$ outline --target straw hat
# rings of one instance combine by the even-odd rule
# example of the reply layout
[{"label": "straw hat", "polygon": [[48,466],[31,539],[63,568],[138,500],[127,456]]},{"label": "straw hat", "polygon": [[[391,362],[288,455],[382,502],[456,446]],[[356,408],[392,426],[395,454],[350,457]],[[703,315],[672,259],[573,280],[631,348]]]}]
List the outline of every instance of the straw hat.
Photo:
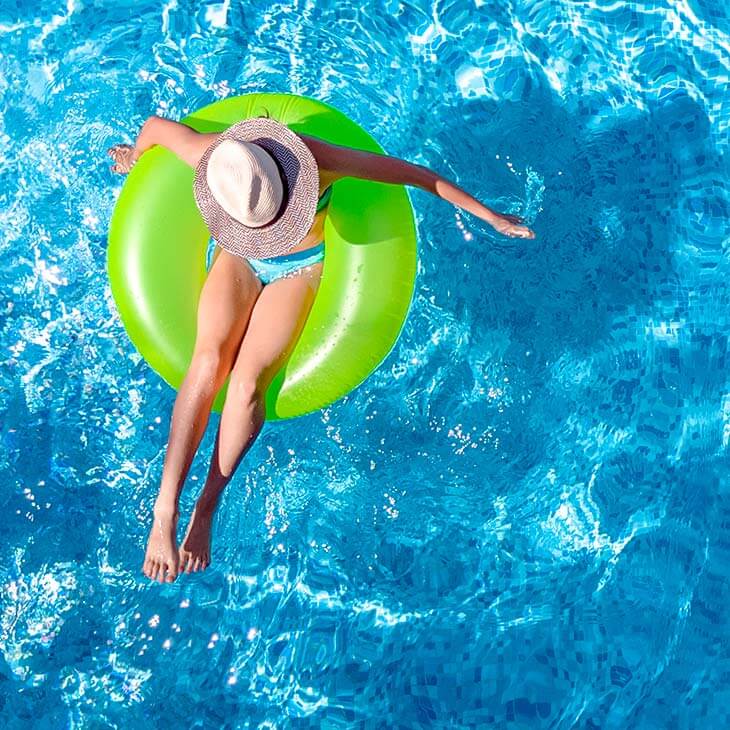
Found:
[{"label": "straw hat", "polygon": [[194,186],[195,201],[213,237],[222,248],[238,256],[249,258],[264,258],[286,254],[304,239],[313,224],[319,193],[319,173],[316,161],[305,142],[286,126],[271,118],[248,118],[231,126],[205,151],[195,169]]}]

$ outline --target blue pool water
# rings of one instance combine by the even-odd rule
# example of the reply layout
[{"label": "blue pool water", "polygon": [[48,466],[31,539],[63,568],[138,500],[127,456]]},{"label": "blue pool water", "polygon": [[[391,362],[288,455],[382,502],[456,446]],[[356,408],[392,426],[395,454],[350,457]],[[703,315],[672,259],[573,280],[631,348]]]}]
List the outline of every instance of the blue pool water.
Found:
[{"label": "blue pool water", "polygon": [[[41,1],[0,6],[0,333],[0,509],[0,705],[8,728],[720,728],[728,726],[730,511],[727,472],[730,437],[728,129],[730,125],[730,10],[722,0],[513,2],[376,0],[362,8],[346,2]],[[150,113],[177,119],[221,97],[256,91],[286,91],[314,96],[336,106],[370,131],[389,153],[432,167],[496,209],[524,214],[536,233],[535,240],[504,239],[479,220],[418,189],[410,189],[418,226],[420,259],[413,306],[397,346],[374,374],[350,396],[314,415],[266,427],[225,493],[214,527],[213,563],[207,571],[160,587],[140,572],[175,394],[139,357],[122,327],[104,270],[109,220],[124,179],[109,173],[108,145],[131,140]],[[218,419],[214,414],[183,494],[181,531],[205,475]]]}]

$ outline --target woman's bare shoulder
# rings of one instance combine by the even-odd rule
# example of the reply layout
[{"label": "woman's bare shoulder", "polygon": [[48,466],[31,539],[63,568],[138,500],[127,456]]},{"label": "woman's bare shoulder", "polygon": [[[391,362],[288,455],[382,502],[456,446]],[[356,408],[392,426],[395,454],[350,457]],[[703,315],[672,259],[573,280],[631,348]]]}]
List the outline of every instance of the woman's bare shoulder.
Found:
[{"label": "woman's bare shoulder", "polygon": [[320,177],[324,187],[344,176],[336,170],[331,167],[333,163],[333,158],[331,150],[332,145],[324,140],[313,136],[302,134],[298,134],[310,150],[316,161],[320,172]]},{"label": "woman's bare shoulder", "polygon": [[219,137],[221,133],[201,133],[180,122],[161,117],[152,117],[151,121],[153,125],[151,135],[151,143],[165,146],[190,166],[195,168],[203,154],[212,143]]},{"label": "woman's bare shoulder", "polygon": [[335,179],[348,176],[396,184],[404,184],[421,186],[428,185],[434,173],[420,165],[415,165],[399,158],[331,143],[316,137],[305,135],[299,135],[311,150],[321,170],[327,171]]}]

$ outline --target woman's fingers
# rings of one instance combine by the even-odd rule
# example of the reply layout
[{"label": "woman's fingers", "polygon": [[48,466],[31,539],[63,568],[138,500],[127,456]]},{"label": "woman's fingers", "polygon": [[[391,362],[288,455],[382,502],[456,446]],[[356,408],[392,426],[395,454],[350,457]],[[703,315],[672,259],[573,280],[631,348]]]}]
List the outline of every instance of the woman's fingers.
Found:
[{"label": "woman's fingers", "polygon": [[131,145],[120,143],[108,148],[107,152],[114,160],[116,164],[110,168],[112,172],[124,174],[128,173],[136,161],[134,158],[134,149]]},{"label": "woman's fingers", "polygon": [[107,154],[112,157],[116,158],[120,156],[129,155],[133,151],[133,147],[130,145],[122,143],[111,146],[107,150]]},{"label": "woman's fingers", "polygon": [[500,214],[500,220],[492,225],[500,233],[509,237],[530,238],[534,238],[535,234],[523,223],[524,219],[520,216],[509,214]]},{"label": "woman's fingers", "polygon": [[534,237],[533,231],[524,226],[520,226],[512,229],[512,235],[522,238],[530,238]]},{"label": "woman's fingers", "polygon": [[509,237],[528,238],[534,238],[535,234],[532,230],[525,226],[512,225],[502,228],[499,232]]}]

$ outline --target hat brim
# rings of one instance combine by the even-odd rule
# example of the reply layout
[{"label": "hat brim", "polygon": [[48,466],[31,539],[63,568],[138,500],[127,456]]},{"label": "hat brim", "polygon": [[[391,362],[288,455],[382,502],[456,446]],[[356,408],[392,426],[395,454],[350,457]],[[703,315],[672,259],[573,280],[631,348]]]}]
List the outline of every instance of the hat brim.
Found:
[{"label": "hat brim", "polygon": [[[249,118],[236,123],[224,131],[203,154],[195,169],[194,194],[196,204],[213,237],[222,248],[236,255],[248,258],[263,258],[287,254],[305,238],[314,221],[319,192],[319,171],[315,158],[303,140],[283,124],[268,118]],[[207,165],[213,150],[226,139],[236,139],[258,144],[272,155],[280,170],[284,187],[283,207],[272,222],[260,227],[249,227],[232,217],[218,204],[207,183]]]}]

